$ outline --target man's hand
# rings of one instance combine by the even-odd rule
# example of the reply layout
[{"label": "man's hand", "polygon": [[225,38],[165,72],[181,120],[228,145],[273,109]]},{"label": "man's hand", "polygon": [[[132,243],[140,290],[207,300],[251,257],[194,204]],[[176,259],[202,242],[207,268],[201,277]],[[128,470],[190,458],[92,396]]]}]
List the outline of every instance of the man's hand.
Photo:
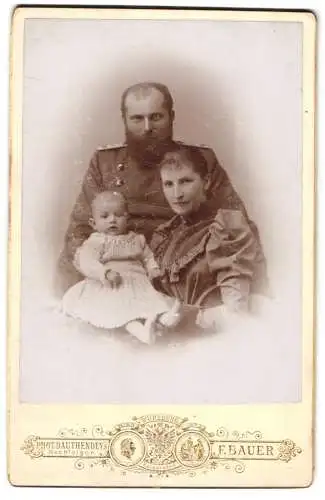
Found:
[{"label": "man's hand", "polygon": [[108,269],[105,273],[105,279],[104,283],[114,289],[117,289],[122,283],[122,279],[121,275],[117,272],[113,270]]}]

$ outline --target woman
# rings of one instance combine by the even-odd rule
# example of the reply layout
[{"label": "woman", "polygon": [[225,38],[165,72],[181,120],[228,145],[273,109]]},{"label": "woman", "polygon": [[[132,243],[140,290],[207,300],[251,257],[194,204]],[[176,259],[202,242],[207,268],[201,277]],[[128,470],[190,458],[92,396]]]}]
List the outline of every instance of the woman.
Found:
[{"label": "woman", "polygon": [[151,246],[162,273],[157,285],[161,291],[180,300],[186,305],[193,306],[198,310],[217,311],[216,306],[222,304],[231,313],[245,312],[249,310],[251,293],[261,291],[260,277],[265,275],[265,265],[261,247],[242,212],[238,210],[229,209],[215,209],[211,201],[207,200],[206,193],[209,187],[208,169],[205,159],[198,148],[185,148],[179,146],[171,152],[166,153],[160,165],[160,170],[163,192],[175,215],[171,220],[157,228],[152,237]]}]

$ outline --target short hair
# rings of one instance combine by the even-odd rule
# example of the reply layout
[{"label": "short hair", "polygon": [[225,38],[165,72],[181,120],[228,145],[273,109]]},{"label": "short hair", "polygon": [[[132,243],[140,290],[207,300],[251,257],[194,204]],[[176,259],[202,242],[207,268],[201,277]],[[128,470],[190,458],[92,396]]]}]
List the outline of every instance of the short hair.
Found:
[{"label": "short hair", "polygon": [[164,154],[163,158],[159,165],[160,170],[165,166],[178,166],[184,162],[191,165],[193,169],[193,171],[200,175],[201,178],[205,178],[209,173],[207,161],[206,159],[198,147],[194,146],[187,146],[185,147],[181,145],[176,144],[173,148]]},{"label": "short hair", "polygon": [[171,116],[173,110],[174,104],[172,96],[167,86],[161,83],[157,82],[145,81],[147,82],[140,82],[133,85],[124,90],[121,99],[121,112],[123,117],[125,116],[126,108],[125,103],[126,99],[129,94],[135,93],[152,89],[156,89],[163,95],[164,99],[164,105]]},{"label": "short hair", "polygon": [[114,191],[106,190],[96,194],[91,203],[91,207],[92,213],[96,207],[96,205],[100,203],[103,200],[107,198],[117,199],[122,203],[123,203],[125,207],[125,211],[128,212],[128,204],[126,199],[122,193]]}]

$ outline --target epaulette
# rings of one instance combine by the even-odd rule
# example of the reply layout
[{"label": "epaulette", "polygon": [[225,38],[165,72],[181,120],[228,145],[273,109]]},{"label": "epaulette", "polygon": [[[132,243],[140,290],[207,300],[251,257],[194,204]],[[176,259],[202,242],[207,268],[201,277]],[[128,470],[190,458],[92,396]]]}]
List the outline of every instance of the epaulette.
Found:
[{"label": "epaulette", "polygon": [[189,144],[179,140],[175,141],[176,143],[181,145],[190,147],[205,148],[210,149],[210,146],[209,146],[205,144]]},{"label": "epaulette", "polygon": [[109,144],[104,146],[101,146],[97,147],[97,150],[101,150],[116,149],[120,148],[125,147],[125,144],[122,143],[113,145]]}]

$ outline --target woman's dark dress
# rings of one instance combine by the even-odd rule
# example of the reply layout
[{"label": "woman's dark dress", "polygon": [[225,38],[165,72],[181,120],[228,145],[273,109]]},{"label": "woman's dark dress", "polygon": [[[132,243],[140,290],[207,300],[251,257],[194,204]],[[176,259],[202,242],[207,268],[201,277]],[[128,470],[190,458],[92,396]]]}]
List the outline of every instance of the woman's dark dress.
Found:
[{"label": "woman's dark dress", "polygon": [[159,226],[154,232],[150,245],[162,272],[162,276],[156,283],[158,289],[170,296],[179,298],[183,303],[201,307],[212,307],[222,302],[230,304],[248,304],[249,296],[253,293],[264,293],[267,286],[266,279],[265,259],[259,242],[255,236],[241,211],[228,209],[219,209],[216,215],[206,202],[198,211],[185,218],[178,215],[174,216],[170,221]]}]

